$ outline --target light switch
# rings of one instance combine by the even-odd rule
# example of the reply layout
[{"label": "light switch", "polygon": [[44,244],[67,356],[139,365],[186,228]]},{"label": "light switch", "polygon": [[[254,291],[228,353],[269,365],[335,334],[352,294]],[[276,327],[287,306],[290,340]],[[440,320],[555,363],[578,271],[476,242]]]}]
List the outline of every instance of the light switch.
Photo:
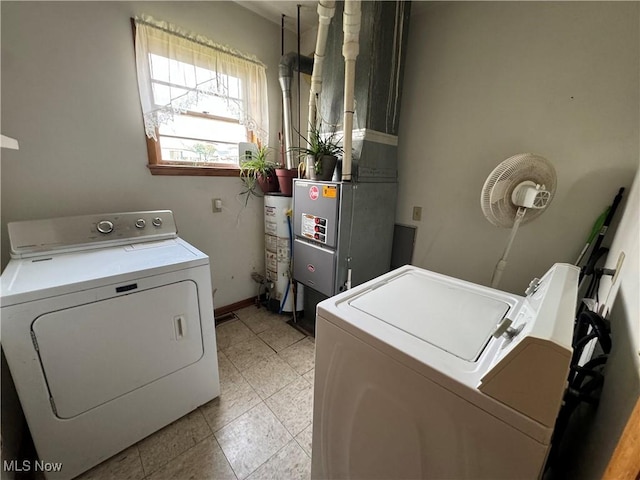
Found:
[{"label": "light switch", "polygon": [[422,212],[422,208],[418,206],[414,206],[413,208],[412,219],[415,221],[421,221]]}]

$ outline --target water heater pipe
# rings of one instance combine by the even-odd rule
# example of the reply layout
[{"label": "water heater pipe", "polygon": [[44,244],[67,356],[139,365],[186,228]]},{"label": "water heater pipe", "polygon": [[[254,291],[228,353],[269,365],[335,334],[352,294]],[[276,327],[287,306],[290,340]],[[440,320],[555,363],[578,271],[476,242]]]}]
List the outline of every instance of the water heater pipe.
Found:
[{"label": "water heater pipe", "polygon": [[345,61],[344,113],[343,130],[344,128],[343,144],[344,152],[342,166],[342,181],[351,181],[352,163],[352,146],[353,118],[355,107],[354,97],[355,81],[355,68],[356,58],[359,52],[359,34],[361,22],[361,0],[345,0],[343,19],[343,29],[344,33],[343,54]]},{"label": "water heater pipe", "polygon": [[320,0],[318,4],[317,10],[319,21],[314,58],[313,68],[309,98],[309,109],[308,124],[307,141],[311,140],[312,128],[318,127],[317,120],[317,104],[319,95],[322,90],[322,79],[323,65],[325,56],[327,39],[329,26],[335,12],[335,0]]},{"label": "water heater pipe", "polygon": [[284,131],[285,135],[286,161],[286,169],[297,168],[297,163],[294,163],[293,158],[291,99],[291,86],[294,70],[311,75],[313,67],[313,59],[305,56],[299,55],[295,52],[291,52],[282,56],[279,66],[279,82],[282,90],[283,100]]}]

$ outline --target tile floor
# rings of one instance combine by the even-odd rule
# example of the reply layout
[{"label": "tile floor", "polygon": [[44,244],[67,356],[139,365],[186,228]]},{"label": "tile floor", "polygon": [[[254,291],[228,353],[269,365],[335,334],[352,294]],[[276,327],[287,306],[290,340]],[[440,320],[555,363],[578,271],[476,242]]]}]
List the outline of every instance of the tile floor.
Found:
[{"label": "tile floor", "polygon": [[291,480],[310,478],[314,356],[314,340],[285,323],[288,317],[276,315],[252,306],[235,312],[236,318],[216,327],[221,390],[221,396],[208,403],[82,475],[78,479],[158,480],[165,479],[236,479],[241,480],[284,479]]}]

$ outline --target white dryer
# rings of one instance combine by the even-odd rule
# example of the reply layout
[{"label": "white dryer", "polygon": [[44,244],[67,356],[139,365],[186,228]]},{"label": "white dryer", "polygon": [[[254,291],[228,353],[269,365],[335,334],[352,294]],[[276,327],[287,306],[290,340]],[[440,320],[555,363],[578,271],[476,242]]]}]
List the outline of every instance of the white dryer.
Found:
[{"label": "white dryer", "polygon": [[46,477],[66,479],[74,477],[219,395],[219,384],[209,260],[207,256],[178,237],[171,210],[71,217],[37,221],[15,222],[8,225],[12,258],[1,277],[1,343],[40,461],[62,465],[60,472],[50,471]]},{"label": "white dryer", "polygon": [[541,475],[568,376],[579,270],[572,265],[556,264],[539,280],[533,281],[525,298],[409,266],[405,266],[320,303],[317,309],[312,471],[313,479],[416,479],[420,478],[491,479],[535,479]]}]

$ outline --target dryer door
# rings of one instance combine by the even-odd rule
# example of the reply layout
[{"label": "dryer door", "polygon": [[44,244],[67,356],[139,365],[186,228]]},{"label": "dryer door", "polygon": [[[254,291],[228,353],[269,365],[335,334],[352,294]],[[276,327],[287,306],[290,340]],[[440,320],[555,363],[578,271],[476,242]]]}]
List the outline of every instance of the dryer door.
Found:
[{"label": "dryer door", "polygon": [[74,417],[198,361],[204,354],[196,284],[192,281],[182,281],[176,283],[45,314],[37,318],[32,325],[32,330],[56,415],[66,419]]}]

